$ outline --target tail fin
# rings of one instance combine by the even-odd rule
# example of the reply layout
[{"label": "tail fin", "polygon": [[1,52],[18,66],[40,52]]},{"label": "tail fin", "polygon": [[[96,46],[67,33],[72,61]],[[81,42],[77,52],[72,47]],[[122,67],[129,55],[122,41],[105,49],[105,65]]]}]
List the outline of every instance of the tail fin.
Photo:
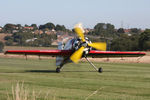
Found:
[{"label": "tail fin", "polygon": [[64,44],[62,42],[58,42],[58,50],[63,50],[64,48]]},{"label": "tail fin", "polygon": [[[57,56],[56,59],[56,66],[60,66],[62,63],[64,59],[63,57],[59,56]],[[58,42],[58,50],[63,50],[64,49],[64,45],[63,42]]]}]

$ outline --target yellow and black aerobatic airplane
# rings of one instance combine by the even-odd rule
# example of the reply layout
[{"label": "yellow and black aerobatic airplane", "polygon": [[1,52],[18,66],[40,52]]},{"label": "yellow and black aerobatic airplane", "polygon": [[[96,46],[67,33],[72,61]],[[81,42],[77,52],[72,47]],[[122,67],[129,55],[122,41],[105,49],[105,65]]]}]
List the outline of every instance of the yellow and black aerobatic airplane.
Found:
[{"label": "yellow and black aerobatic airplane", "polygon": [[[80,24],[75,25],[74,30],[78,37],[76,38],[71,39],[67,41],[65,45],[61,42],[58,43],[58,49],[56,50],[9,50],[4,53],[7,54],[15,54],[32,55],[38,55],[38,56],[42,55],[55,56],[56,58],[56,67],[57,65],[56,72],[58,72],[59,73],[64,64],[71,62],[78,63],[81,58],[83,57],[93,66],[96,71],[101,72],[103,71],[102,68],[97,68],[92,62],[91,63],[87,57],[99,58],[108,57],[136,57],[143,56],[146,54],[143,52],[129,52],[111,51],[106,51],[106,43],[100,42],[92,43],[88,38],[84,36],[84,30],[82,26],[82,24],[78,23]],[[92,50],[92,48],[98,49],[96,50]]]}]

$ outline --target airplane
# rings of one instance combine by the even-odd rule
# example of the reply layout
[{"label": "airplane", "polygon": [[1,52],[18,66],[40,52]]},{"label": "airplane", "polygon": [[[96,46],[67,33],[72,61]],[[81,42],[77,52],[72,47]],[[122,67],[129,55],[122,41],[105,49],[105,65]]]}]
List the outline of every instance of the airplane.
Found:
[{"label": "airplane", "polygon": [[[78,63],[81,58],[85,58],[97,72],[103,72],[103,70],[100,66],[100,68],[98,68],[87,58],[90,57],[95,58],[118,57],[141,57],[145,55],[145,53],[143,52],[130,52],[112,51],[106,51],[106,43],[104,42],[98,42],[92,43],[88,38],[84,36],[84,30],[81,23],[75,25],[74,30],[78,37],[68,40],[65,45],[63,42],[59,42],[58,45],[58,49],[56,50],[8,50],[4,53],[7,54],[22,54],[26,56],[29,55],[38,55],[38,56],[42,55],[46,55],[56,57],[56,63],[57,69],[56,67],[56,71],[58,74],[66,63],[75,62],[73,63]],[[91,48],[94,48],[98,50],[94,50]]]}]

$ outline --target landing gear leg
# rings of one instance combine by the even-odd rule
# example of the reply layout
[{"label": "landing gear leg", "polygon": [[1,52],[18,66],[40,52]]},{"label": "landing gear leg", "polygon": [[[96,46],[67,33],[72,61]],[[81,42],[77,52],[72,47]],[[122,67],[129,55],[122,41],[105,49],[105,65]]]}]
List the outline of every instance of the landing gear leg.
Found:
[{"label": "landing gear leg", "polygon": [[63,68],[63,65],[59,65],[61,66],[56,68],[56,73],[60,73],[61,68]]},{"label": "landing gear leg", "polygon": [[95,70],[101,73],[103,72],[103,70],[100,66],[99,70],[92,62],[91,63],[87,57],[84,58],[92,65]]}]

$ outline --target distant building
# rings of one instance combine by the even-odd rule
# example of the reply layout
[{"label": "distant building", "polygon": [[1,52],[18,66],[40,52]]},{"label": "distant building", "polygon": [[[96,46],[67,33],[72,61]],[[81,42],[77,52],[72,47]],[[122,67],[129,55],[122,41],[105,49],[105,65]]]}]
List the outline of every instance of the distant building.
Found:
[{"label": "distant building", "polygon": [[13,30],[12,33],[16,33],[20,31],[17,30]]},{"label": "distant building", "polygon": [[24,29],[33,30],[35,28],[33,27],[24,27]]},{"label": "distant building", "polygon": [[26,43],[33,41],[32,42],[36,40],[37,40],[37,38],[33,38],[32,39],[28,39],[27,38]]},{"label": "distant building", "polygon": [[42,34],[45,33],[41,30],[36,30],[35,29],[34,34]]},{"label": "distant building", "polygon": [[141,30],[142,34],[145,30]]},{"label": "distant building", "polygon": [[56,32],[53,28],[53,30],[47,30],[43,33],[49,34],[48,35],[52,34],[56,34]]},{"label": "distant building", "polygon": [[83,34],[89,34],[87,33],[91,32],[95,30],[87,28],[83,30],[86,32]]},{"label": "distant building", "polygon": [[74,38],[74,35],[72,35],[65,33],[58,32],[57,35],[57,42],[61,42],[65,43],[69,40]]},{"label": "distant building", "polygon": [[2,29],[4,28],[0,27],[0,31],[2,31]]},{"label": "distant building", "polygon": [[130,33],[132,31],[129,29],[124,29],[125,34],[126,33]]},{"label": "distant building", "polygon": [[50,44],[53,45],[58,45],[58,44],[57,40],[55,40]]}]

